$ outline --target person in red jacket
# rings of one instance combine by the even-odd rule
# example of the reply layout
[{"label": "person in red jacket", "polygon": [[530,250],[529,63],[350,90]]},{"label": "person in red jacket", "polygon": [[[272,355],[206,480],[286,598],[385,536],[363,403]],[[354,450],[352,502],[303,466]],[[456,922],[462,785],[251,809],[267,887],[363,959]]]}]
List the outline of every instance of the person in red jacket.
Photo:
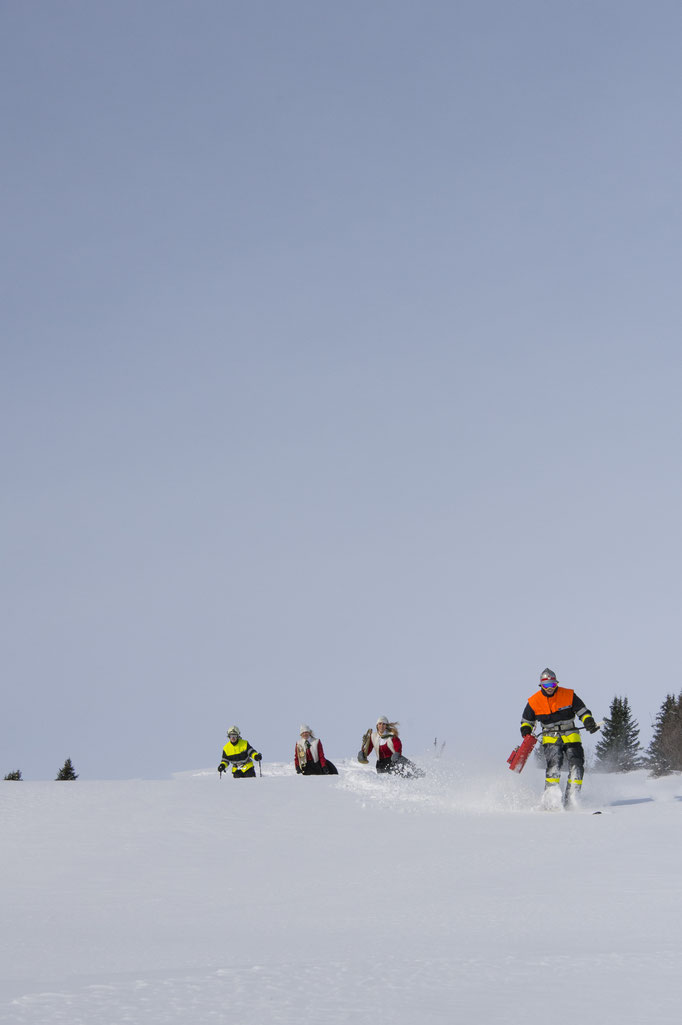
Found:
[{"label": "person in red jacket", "polygon": [[398,723],[389,721],[387,717],[381,716],[377,721],[375,730],[368,729],[363,737],[362,746],[358,754],[358,760],[365,765],[368,761],[368,757],[373,751],[377,756],[376,769],[378,773],[395,773],[409,778],[423,776],[424,772],[402,754],[402,744],[398,732]]},{"label": "person in red jacket", "polygon": [[297,774],[308,775],[328,775],[338,774],[338,771],[333,763],[325,756],[322,743],[314,734],[310,726],[306,724],[300,724],[300,736],[295,746],[294,761]]},{"label": "person in red jacket", "polygon": [[568,768],[568,779],[563,800],[564,805],[568,806],[575,795],[580,792],[584,774],[584,751],[580,735],[574,720],[577,716],[589,733],[597,733],[599,727],[590,711],[572,689],[560,686],[553,670],[546,668],[541,672],[540,689],[529,698],[523,713],[520,729],[523,737],[533,732],[536,722],[540,724],[542,741],[546,764],[545,791],[548,805],[554,804],[554,794],[560,795],[560,773],[565,761]]}]

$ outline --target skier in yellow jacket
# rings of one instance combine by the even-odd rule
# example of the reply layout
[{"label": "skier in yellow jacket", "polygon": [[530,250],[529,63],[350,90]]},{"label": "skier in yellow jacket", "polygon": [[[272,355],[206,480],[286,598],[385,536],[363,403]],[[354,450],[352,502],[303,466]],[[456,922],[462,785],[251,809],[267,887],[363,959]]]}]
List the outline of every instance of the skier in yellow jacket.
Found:
[{"label": "skier in yellow jacket", "polygon": [[538,722],[541,726],[541,736],[546,763],[545,789],[550,802],[554,793],[560,794],[560,774],[565,758],[568,766],[568,780],[563,800],[564,805],[569,805],[572,798],[581,790],[584,773],[584,751],[580,735],[574,720],[577,715],[588,732],[595,733],[600,729],[591,712],[573,690],[560,686],[553,670],[547,668],[542,671],[539,690],[529,698],[523,713],[520,730],[523,737],[531,733]]},{"label": "skier in yellow jacket", "polygon": [[248,742],[241,737],[239,727],[231,726],[227,732],[228,740],[223,749],[222,758],[218,768],[219,773],[225,772],[229,765],[231,769],[233,779],[252,778],[256,776],[254,761],[261,762],[262,756]]}]

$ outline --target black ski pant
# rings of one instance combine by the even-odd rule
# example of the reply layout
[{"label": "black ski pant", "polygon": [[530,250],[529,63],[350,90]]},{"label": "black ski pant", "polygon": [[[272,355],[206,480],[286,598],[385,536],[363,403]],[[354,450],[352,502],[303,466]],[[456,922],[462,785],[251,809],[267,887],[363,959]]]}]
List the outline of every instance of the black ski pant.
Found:
[{"label": "black ski pant", "polygon": [[232,779],[255,778],[256,776],[256,772],[253,766],[246,770],[237,770],[232,773]]},{"label": "black ski pant", "polygon": [[327,759],[324,767],[318,762],[309,763],[301,769],[301,774],[306,775],[338,775],[338,771],[335,765]]},{"label": "black ski pant", "polygon": [[568,781],[566,791],[566,796],[581,787],[584,774],[584,749],[581,742],[564,743],[560,738],[554,743],[544,744],[544,752],[546,763],[545,787],[560,786],[560,775],[562,768],[568,768]]},{"label": "black ski pant", "polygon": [[378,773],[396,774],[401,776],[408,777],[421,774],[410,760],[401,755],[394,759],[390,758],[382,759],[378,759],[376,765],[376,769]]}]

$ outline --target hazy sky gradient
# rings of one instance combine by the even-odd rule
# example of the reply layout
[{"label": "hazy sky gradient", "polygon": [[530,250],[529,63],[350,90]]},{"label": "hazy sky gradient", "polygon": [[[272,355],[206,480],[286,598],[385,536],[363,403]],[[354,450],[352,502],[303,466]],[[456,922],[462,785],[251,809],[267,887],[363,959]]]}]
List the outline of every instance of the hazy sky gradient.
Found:
[{"label": "hazy sky gradient", "polygon": [[450,2],[366,0],[291,2],[14,2],[0,8],[3,145],[1,368],[4,709],[0,731],[0,775],[19,767],[26,778],[50,778],[69,755],[82,777],[152,776],[217,763],[226,728],[235,721],[268,759],[290,756],[301,720],[313,724],[334,760],[356,753],[363,730],[382,713],[401,721],[408,756],[440,737],[454,758],[474,750],[502,766],[517,738],[520,713],[547,664],[603,718],[615,693],[628,695],[644,741],[666,692],[679,692],[681,472],[682,6],[676,2]]}]

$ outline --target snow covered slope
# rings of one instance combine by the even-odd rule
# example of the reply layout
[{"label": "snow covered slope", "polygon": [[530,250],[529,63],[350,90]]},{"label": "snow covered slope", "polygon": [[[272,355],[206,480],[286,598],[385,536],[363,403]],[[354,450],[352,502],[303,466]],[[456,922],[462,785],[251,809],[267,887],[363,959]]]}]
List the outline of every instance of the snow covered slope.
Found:
[{"label": "snow covered slope", "polygon": [[181,774],[168,781],[6,783],[0,790],[2,925],[0,1021],[20,1025],[195,1025],[222,1021],[285,1025],[311,1020],[321,1025],[352,1022],[517,1023],[553,1007],[584,1023],[679,1022],[679,975],[682,962],[682,778],[651,781],[644,774],[588,777],[581,812],[550,814],[537,810],[543,777],[532,764],[519,777],[502,768],[495,776],[466,772],[446,760],[422,761],[430,773],[418,782],[379,778],[370,768],[339,763],[339,778],[297,778],[290,766],[265,764],[262,778],[236,783],[209,770]]}]

